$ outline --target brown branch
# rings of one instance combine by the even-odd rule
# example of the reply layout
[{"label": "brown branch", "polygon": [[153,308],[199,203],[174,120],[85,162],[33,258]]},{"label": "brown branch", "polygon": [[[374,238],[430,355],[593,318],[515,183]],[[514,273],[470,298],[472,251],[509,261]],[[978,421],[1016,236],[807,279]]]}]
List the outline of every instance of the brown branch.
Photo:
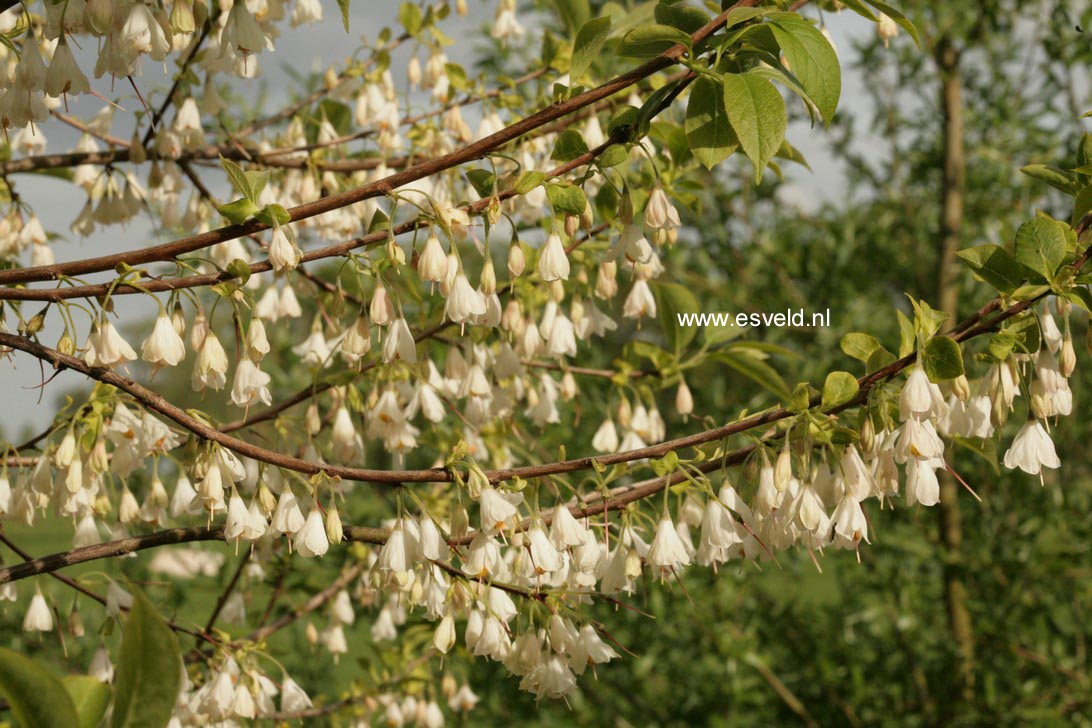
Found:
[{"label": "brown branch", "polygon": [[[102,605],[106,607],[107,599],[83,586],[73,579],[65,575],[53,573],[53,568],[40,573],[48,573],[51,577],[78,592],[92,599]],[[190,635],[215,645],[220,645],[220,641],[209,635],[180,625],[168,619],[165,623],[174,631]],[[30,554],[22,549],[11,540],[7,535],[0,531],[0,541],[29,564],[43,559],[35,560]],[[131,607],[118,605],[124,611],[128,611]],[[44,557],[48,559],[52,557]]]},{"label": "brown branch", "polygon": [[[10,544],[0,531],[0,539],[26,560],[21,563],[0,569],[0,584],[16,581],[42,574],[50,574],[66,567],[97,560],[130,554],[140,551],[164,546],[205,541],[224,541],[224,525],[212,525],[161,530],[141,535],[57,553],[35,559]],[[352,535],[352,540],[367,543],[381,544],[385,542],[388,533],[385,529],[345,526],[345,532]]]},{"label": "brown branch", "polygon": [[322,591],[315,594],[303,605],[282,616],[277,620],[256,630],[246,637],[246,641],[255,642],[260,642],[306,615],[316,610],[349,584],[364,570],[364,563],[357,563],[345,570],[338,578]]},{"label": "brown branch", "polygon": [[[59,301],[69,299],[162,292],[213,285],[236,278],[232,273],[221,271],[212,273],[172,278],[142,279],[139,285],[116,284],[112,283],[83,285],[60,289],[0,288],[0,300],[30,300]],[[391,234],[399,236],[431,225],[429,220],[418,218],[395,226],[392,231],[382,230],[305,252],[301,255],[300,264],[344,255],[358,248],[386,243]],[[548,178],[554,178],[591,163],[616,141],[609,140],[546,173]],[[504,201],[518,195],[514,188],[498,192],[495,198],[487,197],[460,208],[472,215],[482,214],[496,200]],[[248,264],[251,275],[272,271],[271,263],[266,260]],[[244,233],[236,237],[254,236],[257,231]],[[197,176],[190,170],[191,180]],[[188,167],[182,166],[184,173]]]},{"label": "brown branch", "polygon": [[[632,86],[647,77],[678,63],[686,51],[684,45],[678,44],[638,67],[603,84],[564,101],[555,103],[499,131],[449,154],[416,164],[403,171],[373,182],[297,206],[288,211],[291,221],[306,219],[369,199],[389,194],[399,187],[466,163],[484,158],[497,149],[528,133]],[[111,270],[122,264],[137,266],[156,261],[171,260],[181,255],[267,229],[267,225],[256,220],[241,224],[231,225],[166,243],[141,249],[65,263],[0,271],[0,284],[8,285],[55,279]],[[724,26],[729,11],[724,11],[692,35],[692,44],[699,44]],[[732,8],[755,5],[758,0],[739,0]]]},{"label": "brown branch", "polygon": [[[82,360],[15,335],[0,333],[0,344],[23,351],[50,363],[56,368],[68,368],[127,392],[148,408],[170,419],[203,439],[212,441],[237,453],[275,466],[309,475],[323,474],[345,480],[399,485],[408,482],[451,482],[455,476],[450,470],[437,468],[418,470],[379,470],[315,463],[266,449],[230,436],[198,420],[145,387],[108,369],[90,366]],[[490,483],[520,478],[527,479],[590,469],[598,465],[607,466],[662,456],[670,452],[700,445],[791,417],[795,414],[784,408],[778,408],[701,432],[630,451],[542,464],[485,471]],[[829,412],[833,414],[864,402],[872,386],[894,376],[916,361],[917,353],[912,353],[883,368],[859,379],[860,392],[853,400]],[[1048,294],[1044,293],[1039,296],[1010,306],[996,316],[959,331],[953,338],[960,342],[994,329],[1002,322],[1026,310]],[[1092,254],[1092,247],[1074,263],[1079,270]],[[1076,227],[1079,236],[1092,220],[1092,212]],[[809,408],[819,407],[822,398],[818,394],[809,401]]]}]

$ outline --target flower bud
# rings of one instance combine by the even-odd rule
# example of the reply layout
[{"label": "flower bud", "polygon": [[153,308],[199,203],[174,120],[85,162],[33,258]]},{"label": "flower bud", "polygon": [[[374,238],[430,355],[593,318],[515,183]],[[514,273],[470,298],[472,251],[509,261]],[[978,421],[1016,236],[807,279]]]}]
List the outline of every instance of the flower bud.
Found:
[{"label": "flower bud", "polygon": [[675,404],[677,412],[685,419],[693,412],[694,404],[692,393],[685,380],[681,379],[676,395]]},{"label": "flower bud", "polygon": [[571,238],[577,233],[579,222],[579,218],[572,215],[566,215],[564,223],[564,229],[567,237]]},{"label": "flower bud", "polygon": [[393,235],[388,237],[386,250],[388,259],[396,265],[405,265],[406,261],[405,251],[397,244]]},{"label": "flower bud", "polygon": [[196,28],[192,0],[174,0],[169,22],[170,29],[173,34],[184,34],[194,32]]},{"label": "flower bud", "polygon": [[410,58],[406,71],[407,79],[411,87],[416,87],[421,83],[422,73],[421,65],[416,55]]},{"label": "flower bud", "polygon": [[960,401],[965,402],[969,399],[971,393],[969,383],[965,374],[962,374],[953,380],[951,384],[953,393]]},{"label": "flower bud", "polygon": [[524,272],[526,265],[526,260],[521,243],[517,240],[513,240],[509,248],[507,264],[509,272],[513,278],[518,278]]},{"label": "flower bud", "polygon": [[325,527],[327,538],[330,542],[336,544],[341,542],[344,536],[343,527],[336,505],[332,504],[327,511]]},{"label": "flower bud", "polygon": [[875,429],[871,417],[866,414],[860,428],[860,447],[863,454],[868,455],[874,453],[875,443]]},{"label": "flower bud", "polygon": [[494,267],[491,256],[487,255],[485,259],[479,282],[480,292],[486,296],[492,296],[496,291],[497,282]]},{"label": "flower bud", "polygon": [[88,0],[85,6],[84,13],[84,20],[85,26],[89,28],[94,35],[101,36],[106,34],[110,29],[113,13],[112,0]]},{"label": "flower bud", "polygon": [[1059,370],[1062,375],[1067,378],[1073,375],[1076,364],[1076,355],[1071,335],[1067,334],[1064,338],[1059,354]]},{"label": "flower bud", "polygon": [[886,14],[881,12],[879,16],[877,27],[877,34],[882,41],[885,48],[888,48],[890,40],[895,38],[899,32],[899,28],[896,22]]},{"label": "flower bud", "polygon": [[57,350],[62,353],[70,356],[74,354],[75,348],[75,341],[67,334],[63,334],[56,345]]}]

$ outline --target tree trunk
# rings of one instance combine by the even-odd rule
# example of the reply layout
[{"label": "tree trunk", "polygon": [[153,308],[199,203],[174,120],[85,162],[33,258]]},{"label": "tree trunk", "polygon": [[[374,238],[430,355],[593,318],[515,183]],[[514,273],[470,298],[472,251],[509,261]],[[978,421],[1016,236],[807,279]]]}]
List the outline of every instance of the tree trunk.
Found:
[{"label": "tree trunk", "polygon": [[[948,38],[941,38],[934,50],[941,79],[941,101],[943,132],[943,161],[938,251],[937,299],[941,310],[950,316],[949,322],[958,321],[958,263],[956,254],[961,246],[965,189],[965,162],[963,138],[963,115],[962,84],[959,65],[960,54]],[[958,655],[957,670],[953,684],[956,702],[948,712],[962,713],[974,696],[974,636],[970,613],[967,607],[967,591],[963,581],[963,567],[961,550],[962,528],[958,487],[951,474],[946,471],[940,473],[940,502],[938,506],[940,539],[944,553],[943,575],[948,624]]]}]

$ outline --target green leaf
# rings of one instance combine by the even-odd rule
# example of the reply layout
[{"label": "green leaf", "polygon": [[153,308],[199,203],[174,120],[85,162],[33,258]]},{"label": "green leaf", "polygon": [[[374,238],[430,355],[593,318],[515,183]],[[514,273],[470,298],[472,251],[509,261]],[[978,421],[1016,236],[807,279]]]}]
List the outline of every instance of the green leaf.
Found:
[{"label": "green leaf", "polygon": [[737,354],[731,351],[718,351],[710,357],[726,364],[739,373],[751,379],[775,395],[783,402],[789,402],[792,398],[792,393],[780,375],[767,363],[753,356],[746,354]]},{"label": "green leaf", "polygon": [[921,353],[921,361],[924,371],[932,382],[939,383],[953,379],[963,374],[964,370],[961,348],[955,340],[948,336],[938,335],[929,340]]},{"label": "green leaf", "polygon": [[866,362],[866,373],[870,374],[883,368],[891,364],[896,361],[896,357],[892,353],[881,347],[873,352],[868,358]]},{"label": "green leaf", "polygon": [[729,156],[738,148],[739,142],[729,120],[725,109],[724,92],[722,85],[716,81],[702,75],[695,81],[688,103],[685,122],[685,131],[690,150],[702,165],[710,169]]},{"label": "green leaf", "polygon": [[688,34],[693,33],[709,22],[710,16],[704,11],[698,8],[675,2],[661,2],[655,8],[654,13],[656,22],[677,28]]},{"label": "green leaf", "polygon": [[993,335],[990,340],[988,346],[989,353],[995,358],[1000,361],[1006,360],[1012,353],[1017,341],[1017,337],[1013,332],[1006,330],[1002,330]]},{"label": "green leaf", "polygon": [[940,328],[941,325],[950,318],[949,314],[932,308],[928,303],[910,298],[911,302],[914,308],[916,330],[922,340],[926,340],[933,336]]},{"label": "green leaf", "polygon": [[551,157],[551,159],[562,162],[568,162],[573,160],[588,152],[588,147],[581,133],[573,129],[567,129],[558,135]]},{"label": "green leaf", "polygon": [[840,98],[841,86],[840,66],[836,52],[827,39],[815,26],[796,15],[788,14],[771,21],[769,25],[788,63],[790,72],[797,78],[810,99],[817,106],[828,128],[832,120]]},{"label": "green leaf", "polygon": [[676,45],[681,44],[690,52],[692,51],[692,41],[690,35],[674,27],[653,23],[639,26],[628,32],[623,38],[616,52],[618,56],[634,58],[651,58],[659,56]]},{"label": "green leaf", "polygon": [[548,198],[555,214],[562,214],[579,215],[583,213],[588,205],[585,194],[581,188],[573,185],[547,184],[546,189]]},{"label": "green leaf", "polygon": [[226,266],[226,271],[232,275],[235,279],[239,279],[237,283],[244,286],[251,276],[251,271],[248,263],[244,259],[235,258]]},{"label": "green leaf", "polygon": [[1066,250],[1066,226],[1058,221],[1046,218],[1036,217],[1022,224],[1016,233],[1015,252],[1015,260],[1048,280],[1052,279],[1065,256]]},{"label": "green leaf", "polygon": [[953,436],[952,439],[955,444],[965,449],[986,461],[991,467],[996,475],[1000,475],[1001,471],[998,457],[997,444],[993,438],[967,438],[960,436]]},{"label": "green leaf", "polygon": [[787,123],[786,109],[781,95],[769,80],[746,74],[727,74],[723,77],[724,89],[724,106],[733,129],[745,153],[754,165],[756,182],[761,180],[763,170],[779,149],[784,139]]},{"label": "green leaf", "polygon": [[590,20],[582,26],[576,36],[573,48],[570,66],[570,77],[574,82],[586,72],[599,53],[610,32],[611,20],[610,16],[606,16]]},{"label": "green leaf", "polygon": [[546,174],[532,170],[523,173],[518,179],[513,189],[517,194],[522,195],[526,194],[543,183],[546,178]]},{"label": "green leaf", "polygon": [[581,26],[591,15],[591,11],[589,0],[552,0],[552,5],[565,26],[572,32]]},{"label": "green leaf", "polygon": [[1075,196],[1074,207],[1071,219],[1071,226],[1077,226],[1085,214],[1092,210],[1092,185],[1084,188]]},{"label": "green leaf", "polygon": [[1045,183],[1068,194],[1073,194],[1077,187],[1077,180],[1075,175],[1062,169],[1043,164],[1030,164],[1022,167],[1020,171],[1028,176]]},{"label": "green leaf", "polygon": [[682,313],[696,313],[701,311],[700,304],[695,295],[688,287],[673,282],[652,282],[651,287],[657,303],[657,312],[664,335],[676,353],[681,352],[695,337],[698,327],[680,325],[677,314]]},{"label": "green leaf", "polygon": [[755,18],[770,14],[777,9],[768,7],[764,8],[742,7],[730,10],[725,19],[725,28],[728,29],[746,22]]},{"label": "green leaf", "polygon": [[609,168],[625,162],[629,156],[629,152],[623,145],[617,144],[612,144],[605,149],[602,154],[601,153],[595,162],[602,168]]},{"label": "green leaf", "polygon": [[236,163],[221,156],[220,163],[228,178],[232,185],[236,189],[248,199],[252,199],[249,193],[249,185],[244,170]]},{"label": "green leaf", "polygon": [[468,180],[480,197],[484,198],[493,195],[495,190],[496,180],[495,175],[490,170],[484,169],[475,169],[465,172]]},{"label": "green leaf", "polygon": [[347,33],[349,30],[350,0],[337,0],[337,3],[340,10],[344,28]]},{"label": "green leaf", "polygon": [[248,199],[244,197],[227,204],[221,205],[217,208],[221,215],[234,224],[241,224],[254,215],[259,209],[255,204]]},{"label": "green leaf", "polygon": [[291,217],[286,208],[279,204],[275,203],[271,203],[255,213],[255,217],[270,227],[274,225],[285,225],[291,222]]},{"label": "green leaf", "polygon": [[270,177],[270,172],[266,170],[256,171],[244,171],[240,166],[225,158],[220,158],[221,165],[233,186],[249,201],[256,204]]},{"label": "green leaf", "polygon": [[103,717],[109,704],[111,693],[110,687],[104,683],[92,677],[86,676],[66,676],[63,680],[63,685],[69,696],[77,714],[79,728],[96,728],[101,725]]},{"label": "green leaf", "polygon": [[886,2],[879,0],[866,0],[870,5],[887,15],[893,20],[909,34],[920,49],[921,41],[918,31],[912,22],[908,19],[906,15],[893,6]]},{"label": "green leaf", "polygon": [[852,332],[844,335],[840,343],[842,351],[849,356],[863,362],[867,362],[872,353],[883,348],[881,343],[874,337],[864,333]]},{"label": "green leaf", "polygon": [[122,633],[122,643],[116,669],[116,695],[111,724],[113,728],[162,728],[169,720],[180,689],[181,654],[175,635],[155,609],[140,591],[132,587],[133,603]]},{"label": "green leaf", "polygon": [[899,345],[898,354],[899,358],[904,357],[914,351],[916,338],[913,324],[901,310],[896,310],[896,314],[899,331]]},{"label": "green leaf", "polygon": [[843,371],[836,371],[828,374],[825,380],[822,393],[821,406],[825,411],[851,401],[858,394],[859,386],[857,379],[851,374]]},{"label": "green leaf", "polygon": [[399,7],[398,19],[409,35],[414,36],[421,30],[423,18],[420,8],[415,3],[409,2],[405,2]]},{"label": "green leaf", "polygon": [[1072,288],[1064,291],[1060,294],[1071,302],[1079,306],[1089,313],[1092,313],[1092,293],[1087,287],[1081,286],[1076,286]]},{"label": "green leaf", "polygon": [[1011,320],[1005,331],[1014,336],[1014,350],[1021,353],[1032,354],[1038,351],[1041,347],[1041,332],[1038,317],[1029,311]]},{"label": "green leaf", "polygon": [[976,246],[958,251],[957,255],[964,260],[976,275],[999,291],[1005,293],[1011,293],[1026,279],[1026,273],[1022,266],[1018,264],[1009,251],[1000,246],[989,244]]},{"label": "green leaf", "polygon": [[636,133],[642,136],[647,134],[651,123],[657,114],[661,112],[661,106],[671,94],[676,92],[682,81],[665,84],[648,96],[638,111],[636,118]]},{"label": "green leaf", "polygon": [[810,404],[811,390],[810,385],[806,382],[800,382],[794,388],[792,392],[786,408],[791,412],[797,414],[801,413],[808,409]]},{"label": "green leaf", "polygon": [[63,685],[47,669],[37,662],[12,650],[0,646],[0,692],[9,705],[13,717],[21,728],[53,728],[79,725],[76,711]]},{"label": "green leaf", "polygon": [[841,0],[842,4],[872,22],[876,22],[878,18],[871,9],[867,7],[862,0]]}]

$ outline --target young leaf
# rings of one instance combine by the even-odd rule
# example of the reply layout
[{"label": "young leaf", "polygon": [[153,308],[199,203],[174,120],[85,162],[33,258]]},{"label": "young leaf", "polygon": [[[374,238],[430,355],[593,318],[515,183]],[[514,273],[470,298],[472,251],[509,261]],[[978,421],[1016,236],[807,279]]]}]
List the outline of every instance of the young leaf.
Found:
[{"label": "young leaf", "polygon": [[874,337],[867,334],[855,332],[851,332],[844,335],[841,340],[841,349],[849,356],[863,362],[867,362],[872,353],[883,348],[881,343]]},{"label": "young leaf", "polygon": [[961,350],[958,343],[949,336],[938,335],[929,340],[921,353],[921,362],[924,370],[931,381],[938,383],[956,378],[964,373],[964,368]]},{"label": "young leaf", "polygon": [[180,689],[181,654],[175,635],[143,594],[134,587],[132,608],[124,626],[116,673],[116,695],[112,718],[112,728],[141,728],[167,725]]},{"label": "young leaf", "polygon": [[573,129],[567,129],[558,135],[551,157],[551,159],[562,162],[568,162],[588,152],[588,147],[581,133]]},{"label": "young leaf", "polygon": [[252,199],[252,195],[249,192],[249,184],[244,171],[239,165],[221,156],[220,163],[232,185],[247,199]]},{"label": "young leaf", "polygon": [[546,188],[548,198],[555,214],[562,214],[579,215],[583,213],[587,205],[586,195],[581,188],[574,185],[548,184]]},{"label": "young leaf", "polygon": [[805,382],[800,382],[794,387],[789,401],[786,407],[789,411],[797,414],[801,413],[808,409],[810,404],[811,389],[809,384]]},{"label": "young leaf", "polygon": [[618,56],[634,58],[652,58],[660,55],[674,46],[681,43],[689,53],[692,49],[692,41],[690,35],[674,27],[653,23],[636,27],[625,35],[617,51]]},{"label": "young leaf", "polygon": [[777,152],[783,142],[787,124],[787,114],[782,96],[769,80],[748,74],[727,74],[723,77],[724,89],[724,105],[730,122],[744,152],[754,165],[756,182],[760,181],[766,165]]},{"label": "young leaf", "polygon": [[857,379],[851,374],[843,371],[836,371],[828,374],[825,380],[822,393],[821,406],[825,411],[850,401],[858,394],[859,386]]},{"label": "young leaf", "polygon": [[475,169],[465,172],[468,180],[480,197],[487,197],[493,194],[496,181],[495,175],[490,170],[484,169]]},{"label": "young leaf", "polygon": [[577,35],[574,43],[570,65],[570,78],[575,80],[583,76],[599,53],[610,32],[611,24],[610,15],[590,20],[581,27]]},{"label": "young leaf", "polygon": [[541,172],[531,170],[523,173],[518,179],[513,189],[517,194],[522,195],[526,194],[543,183],[546,178],[545,174]]},{"label": "young leaf", "polygon": [[724,99],[723,85],[703,75],[695,81],[688,103],[685,122],[685,131],[690,150],[705,167],[711,168],[729,156],[740,145],[728,119]]},{"label": "young leaf", "polygon": [[399,7],[398,17],[399,21],[403,26],[409,35],[414,36],[421,30],[423,18],[420,8],[414,2],[405,2]]},{"label": "young leaf", "polygon": [[836,52],[827,39],[815,26],[792,14],[787,14],[769,22],[769,26],[781,48],[790,71],[798,80],[808,96],[818,109],[829,128],[840,98],[841,86],[840,66]]},{"label": "young leaf", "polygon": [[0,692],[7,702],[15,721],[23,728],[54,728],[58,726],[75,726],[79,723],[76,711],[68,694],[61,683],[45,668],[35,661],[10,649],[0,647]]},{"label": "young leaf", "polygon": [[1050,281],[1065,257],[1066,249],[1066,237],[1065,226],[1060,222],[1046,218],[1036,217],[1022,224],[1016,233],[1015,252],[1015,260]]},{"label": "young leaf", "polygon": [[915,333],[913,324],[901,310],[896,310],[896,314],[899,331],[899,345],[898,356],[902,358],[913,352],[915,345]]},{"label": "young leaf", "polygon": [[244,197],[227,204],[220,205],[217,209],[220,214],[234,224],[241,224],[256,213],[259,208],[252,202],[248,199]]}]

